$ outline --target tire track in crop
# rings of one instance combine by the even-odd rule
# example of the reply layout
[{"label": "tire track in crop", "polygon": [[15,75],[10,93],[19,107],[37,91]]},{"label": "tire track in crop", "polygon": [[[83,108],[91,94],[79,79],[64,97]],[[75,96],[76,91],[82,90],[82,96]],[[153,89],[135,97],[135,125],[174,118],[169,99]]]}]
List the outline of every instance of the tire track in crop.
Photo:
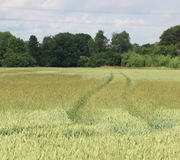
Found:
[{"label": "tire track in crop", "polygon": [[123,95],[123,99],[127,101],[129,97],[131,85],[132,85],[132,81],[125,73],[121,72],[119,73],[125,78],[126,82],[125,81],[124,91],[122,97]]},{"label": "tire track in crop", "polygon": [[125,78],[126,82],[125,81],[124,91],[122,95],[124,105],[126,106],[124,107],[127,112],[128,110],[128,113],[135,117],[142,119],[142,117],[141,113],[138,109],[138,108],[135,107],[132,101],[131,97],[130,93],[131,94],[132,81],[131,78],[128,77],[125,73],[121,72],[120,74]]},{"label": "tire track in crop", "polygon": [[146,118],[146,117],[143,116],[141,110],[140,110],[134,105],[132,100],[131,97],[130,93],[132,84],[132,80],[125,74],[121,72],[121,73],[126,80],[124,88],[124,91],[122,96],[123,98],[123,102],[125,106],[126,107],[124,107],[126,111],[128,111],[129,114],[135,117],[136,117],[141,120],[147,122],[147,123],[149,126],[150,127],[151,127],[149,123]]},{"label": "tire track in crop", "polygon": [[[155,117],[154,119],[153,114],[155,113],[156,115],[156,112],[155,111],[151,113],[151,112],[144,113],[144,110],[143,113],[141,108],[140,110],[139,106],[136,106],[132,100],[131,97],[131,92],[132,80],[125,74],[121,72],[120,74],[124,77],[126,81],[124,86],[124,90],[122,95],[124,106],[125,111],[126,111],[131,115],[146,123],[148,127],[149,131],[149,133],[156,131],[161,131],[168,128],[172,128],[170,124],[169,126],[167,121],[166,123],[162,122],[165,120],[161,120],[161,122],[159,122],[160,120],[160,118]],[[158,124],[157,122],[158,120]]]},{"label": "tire track in crop", "polygon": [[79,99],[68,112],[67,110],[67,114],[69,118],[70,119],[75,122],[77,122],[80,118],[80,111],[86,104],[88,100],[91,96],[105,87],[113,80],[114,76],[112,72],[111,73],[107,80],[98,86],[96,88],[89,91],[85,94],[79,98]]}]

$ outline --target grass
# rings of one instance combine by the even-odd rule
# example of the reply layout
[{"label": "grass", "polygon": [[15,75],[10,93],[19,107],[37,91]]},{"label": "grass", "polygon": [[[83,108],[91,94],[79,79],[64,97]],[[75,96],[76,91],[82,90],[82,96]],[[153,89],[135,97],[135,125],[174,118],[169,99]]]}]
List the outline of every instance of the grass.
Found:
[{"label": "grass", "polygon": [[63,159],[82,160],[87,159],[108,160],[112,159],[123,160],[179,160],[180,154],[180,74],[180,70],[152,69],[98,68],[93,69],[87,68],[19,68],[12,69],[5,68],[0,68],[0,115],[1,119],[0,124],[0,156],[2,160],[13,159],[32,160],[36,159],[49,160]]}]

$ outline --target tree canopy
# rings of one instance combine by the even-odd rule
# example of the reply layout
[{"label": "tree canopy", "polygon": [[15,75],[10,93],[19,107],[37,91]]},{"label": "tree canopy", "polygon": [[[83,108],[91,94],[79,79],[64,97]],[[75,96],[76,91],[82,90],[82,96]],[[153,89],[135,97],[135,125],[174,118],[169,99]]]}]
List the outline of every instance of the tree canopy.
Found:
[{"label": "tree canopy", "polygon": [[126,52],[131,49],[132,45],[130,42],[130,38],[128,33],[125,31],[121,32],[123,33],[115,33],[112,35],[111,46],[113,51],[115,52],[119,52],[121,53]]},{"label": "tree canopy", "polygon": [[5,58],[9,55],[15,53],[22,53],[26,52],[26,46],[23,40],[19,38],[17,38],[10,33],[11,32],[0,32],[0,66],[1,66]]},{"label": "tree canopy", "polygon": [[148,44],[140,45],[131,43],[129,33],[125,31],[118,33],[113,33],[110,42],[103,32],[105,31],[99,30],[94,38],[87,34],[81,33],[76,34],[68,33],[60,33],[53,36],[48,36],[44,37],[42,43],[40,43],[35,35],[31,35],[28,41],[24,41],[21,39],[14,36],[9,32],[0,32],[0,66],[11,67],[21,67],[38,66],[61,67],[96,67],[105,65],[112,66],[142,67],[145,66],[149,67],[156,66],[180,67],[180,25],[169,28],[160,36],[160,41],[152,44]]},{"label": "tree canopy", "polygon": [[160,38],[160,44],[163,45],[174,45],[178,43],[180,43],[180,25],[178,25],[173,27],[172,27],[163,32],[163,33]]},{"label": "tree canopy", "polygon": [[108,40],[106,36],[104,36],[104,31],[100,30],[99,30],[96,35],[93,41],[92,39],[89,44],[90,50],[92,53],[98,53],[106,51],[108,47]]}]

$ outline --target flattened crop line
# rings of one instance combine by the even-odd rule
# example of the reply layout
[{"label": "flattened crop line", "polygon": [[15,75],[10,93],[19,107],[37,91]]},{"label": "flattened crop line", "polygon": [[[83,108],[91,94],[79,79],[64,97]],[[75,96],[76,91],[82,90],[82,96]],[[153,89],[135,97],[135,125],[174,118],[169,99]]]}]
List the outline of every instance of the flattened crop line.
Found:
[{"label": "flattened crop line", "polygon": [[125,77],[126,81],[126,87],[129,88],[131,84],[132,81],[131,80],[127,75],[122,72],[119,73],[121,74]]},{"label": "flattened crop line", "polygon": [[120,72],[121,76],[122,74],[123,76],[126,80],[125,86],[124,89],[123,97],[126,101],[128,99],[130,87],[131,87],[132,81],[127,75],[122,72]]},{"label": "flattened crop line", "polygon": [[123,95],[122,93],[123,102],[125,106],[125,108],[129,113],[130,114],[133,116],[140,118],[141,118],[141,114],[139,110],[135,108],[130,97],[130,88],[132,84],[132,80],[125,74],[121,72],[120,74],[122,74],[126,81],[125,83],[124,90]]},{"label": "flattened crop line", "polygon": [[79,98],[79,99],[72,108],[68,111],[67,112],[68,117],[72,120],[76,122],[79,118],[80,115],[79,114],[80,109],[81,109],[86,105],[87,101],[92,95],[108,85],[113,79],[113,74],[112,71],[108,79],[104,82],[98,86],[96,88],[89,91],[84,95]]},{"label": "flattened crop line", "polygon": [[125,74],[121,72],[121,73],[126,80],[126,81],[124,89],[123,96],[122,94],[124,104],[125,106],[126,111],[128,111],[128,113],[135,117],[136,117],[144,121],[147,121],[144,117],[139,109],[135,107],[130,97],[130,89],[132,84],[132,80]]}]

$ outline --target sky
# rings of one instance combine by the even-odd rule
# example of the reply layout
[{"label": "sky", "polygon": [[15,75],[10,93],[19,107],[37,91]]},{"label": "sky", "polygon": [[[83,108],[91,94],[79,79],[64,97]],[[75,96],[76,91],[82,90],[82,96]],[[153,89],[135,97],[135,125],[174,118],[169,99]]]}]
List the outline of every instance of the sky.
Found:
[{"label": "sky", "polygon": [[30,35],[36,35],[40,42],[43,38],[43,37],[57,34],[61,32],[80,33],[86,33],[94,37],[98,30],[103,30],[106,35],[110,40],[112,33],[126,31],[130,34],[131,42],[140,44],[153,43],[159,41],[159,38],[163,31],[172,26],[179,25],[180,23],[180,0],[98,0],[28,0],[0,0],[0,32],[9,31],[14,35],[25,40],[29,39]]}]

